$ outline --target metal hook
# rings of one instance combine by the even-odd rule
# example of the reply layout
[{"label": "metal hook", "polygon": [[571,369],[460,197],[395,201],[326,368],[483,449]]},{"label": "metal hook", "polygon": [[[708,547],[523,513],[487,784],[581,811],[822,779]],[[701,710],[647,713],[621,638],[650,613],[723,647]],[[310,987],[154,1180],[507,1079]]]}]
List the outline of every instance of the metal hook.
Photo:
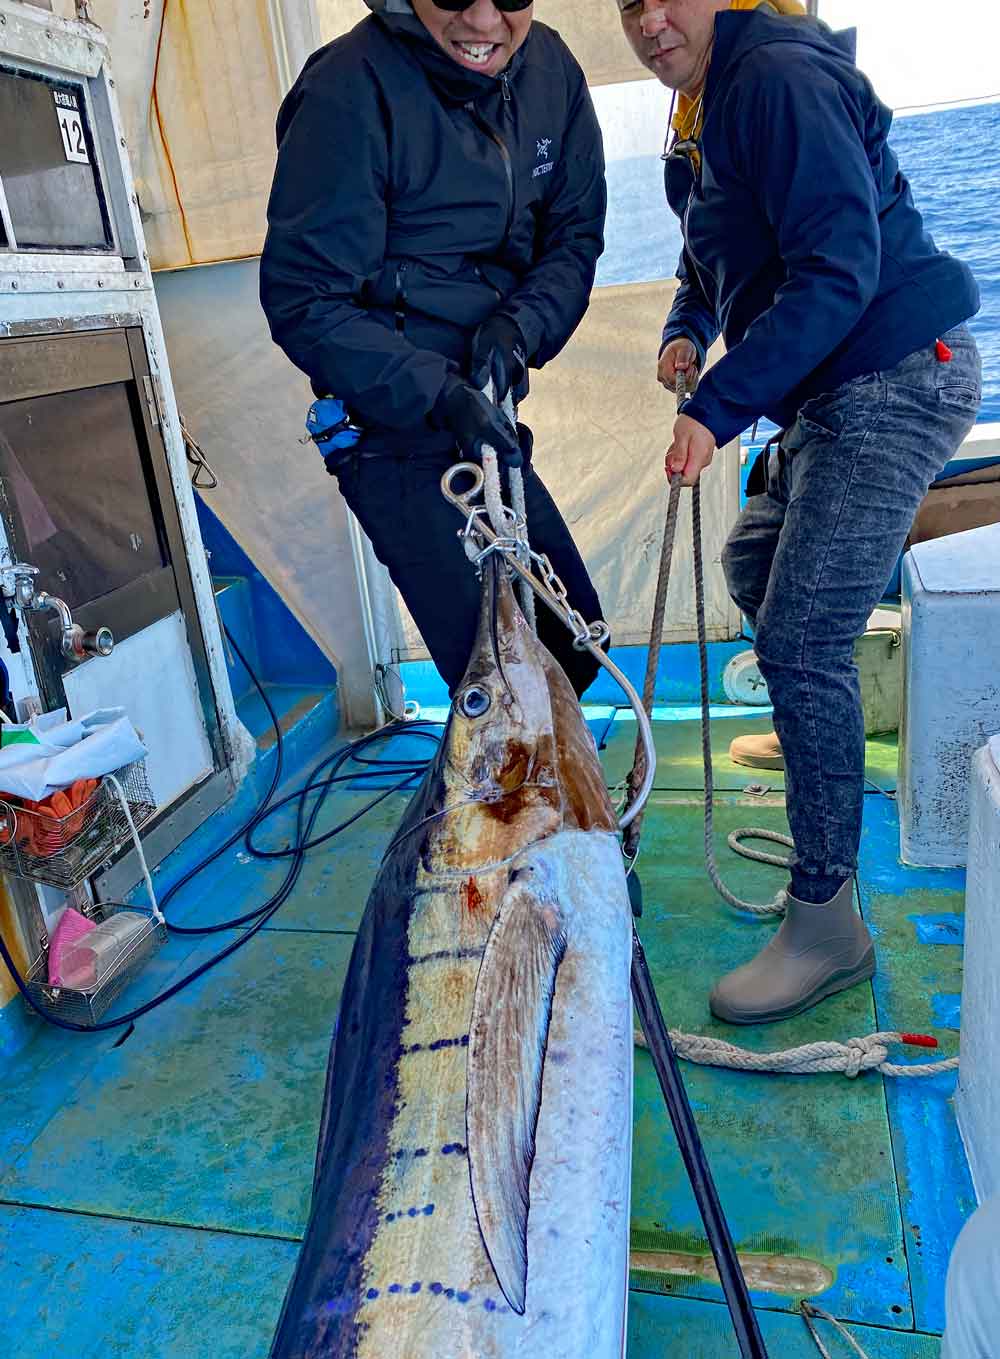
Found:
[{"label": "metal hook", "polygon": [[[183,415],[178,415],[188,463],[195,469],[192,478],[192,485],[197,489],[207,491],[217,489],[219,480],[198,443],[187,428]],[[203,475],[208,479],[202,480]]]},{"label": "metal hook", "polygon": [[[473,502],[485,486],[485,473],[480,465],[470,462],[460,462],[449,467],[443,476],[441,484],[442,492],[447,500],[471,519],[478,515],[482,507],[473,505]],[[473,479],[473,484],[466,492],[460,493],[453,489],[453,483],[459,474],[470,475]]]},{"label": "metal hook", "polygon": [[[537,579],[531,569],[520,560],[516,541],[507,542],[499,536],[471,502],[486,483],[482,469],[477,464],[461,463],[448,468],[441,478],[442,494],[463,516],[467,524],[466,533],[482,542],[482,551],[502,552],[509,568],[571,631],[580,650],[586,650],[614,679],[626,696],[635,715],[646,757],[644,776],[631,804],[620,818],[620,829],[625,830],[642,811],[652,791],[655,778],[657,759],[651,722],[639,695],[623,671],[610,659],[597,639],[605,636],[606,624],[588,625],[566,601],[564,586],[559,594]],[[472,476],[472,486],[462,494],[456,491],[453,484],[460,471]],[[531,553],[531,561],[545,562],[537,553]]]}]

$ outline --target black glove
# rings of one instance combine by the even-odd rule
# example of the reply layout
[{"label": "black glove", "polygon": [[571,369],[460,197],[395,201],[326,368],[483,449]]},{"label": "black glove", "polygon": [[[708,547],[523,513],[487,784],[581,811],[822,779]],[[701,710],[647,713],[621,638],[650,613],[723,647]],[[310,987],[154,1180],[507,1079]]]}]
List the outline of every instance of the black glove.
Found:
[{"label": "black glove", "polygon": [[432,417],[434,424],[452,433],[465,458],[479,462],[482,458],[483,445],[493,446],[500,462],[508,467],[521,467],[523,460],[521,450],[515,430],[502,412],[480,392],[458,377],[449,375],[434,407]]},{"label": "black glove", "polygon": [[476,388],[483,389],[491,378],[495,388],[495,400],[499,406],[513,390],[515,401],[520,401],[527,393],[527,358],[525,341],[520,329],[512,319],[500,313],[496,313],[480,326],[473,339],[470,362],[470,382]]}]

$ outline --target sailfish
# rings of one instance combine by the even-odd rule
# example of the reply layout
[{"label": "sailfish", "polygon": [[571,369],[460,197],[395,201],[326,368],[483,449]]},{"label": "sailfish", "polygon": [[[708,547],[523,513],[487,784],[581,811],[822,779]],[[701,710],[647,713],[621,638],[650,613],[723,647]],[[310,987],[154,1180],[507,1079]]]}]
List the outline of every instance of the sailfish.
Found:
[{"label": "sailfish", "polygon": [[615,816],[593,738],[569,681],[524,621],[502,564],[494,556],[484,564],[478,639],[436,755],[387,850],[372,890],[349,966],[328,1068],[308,1225],[269,1356],[277,1359],[619,1359],[625,1349],[632,1110],[631,914]]}]

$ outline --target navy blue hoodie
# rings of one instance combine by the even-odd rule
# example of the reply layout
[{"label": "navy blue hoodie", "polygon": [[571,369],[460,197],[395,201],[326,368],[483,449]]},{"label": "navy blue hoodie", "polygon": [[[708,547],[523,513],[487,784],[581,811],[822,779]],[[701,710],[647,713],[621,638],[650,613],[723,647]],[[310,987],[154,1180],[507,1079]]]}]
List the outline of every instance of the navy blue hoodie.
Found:
[{"label": "navy blue hoodie", "polygon": [[680,185],[668,172],[668,198],[682,222],[685,244],[678,275],[682,282],[664,331],[664,341],[683,335],[696,342],[701,360],[721,331],[729,352],[705,376],[684,412],[708,427],[721,447],[763,415],[787,428],[804,402],[865,373],[889,368],[974,314],[979,306],[978,288],[968,267],[938,249],[925,229],[907,182],[887,141],[892,117],[856,66],[854,33],[834,34],[818,23],[759,11],[720,13],[706,86],[700,179]]}]

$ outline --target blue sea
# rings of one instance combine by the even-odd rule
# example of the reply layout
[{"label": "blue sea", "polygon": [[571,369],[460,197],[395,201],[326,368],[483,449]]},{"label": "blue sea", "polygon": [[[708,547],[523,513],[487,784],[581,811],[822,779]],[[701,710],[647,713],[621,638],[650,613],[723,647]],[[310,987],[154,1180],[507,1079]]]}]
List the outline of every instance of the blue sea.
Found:
[{"label": "blue sea", "polygon": [[[1000,422],[1000,103],[996,103],[896,118],[891,140],[928,228],[939,246],[964,260],[975,272],[982,294],[982,310],[972,325],[982,350],[984,365],[984,399],[980,420]],[[598,285],[651,281],[673,275],[680,249],[680,233],[663,197],[662,163],[657,156],[612,161],[608,168],[610,203],[606,252],[600,262]]]}]

